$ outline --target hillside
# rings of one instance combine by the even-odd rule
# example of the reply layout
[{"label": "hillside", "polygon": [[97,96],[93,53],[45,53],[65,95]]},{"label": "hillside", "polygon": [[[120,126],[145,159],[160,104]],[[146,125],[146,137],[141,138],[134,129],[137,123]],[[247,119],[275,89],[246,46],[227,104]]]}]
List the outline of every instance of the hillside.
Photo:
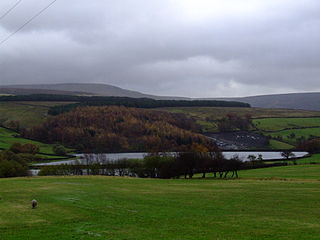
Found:
[{"label": "hillside", "polygon": [[90,93],[83,92],[79,92],[62,90],[43,89],[32,88],[28,89],[20,88],[1,87],[0,88],[0,95],[22,95],[39,94],[43,94],[62,95],[90,95]]},{"label": "hillside", "polygon": [[[19,85],[14,85],[0,86],[0,93],[10,93],[9,89],[13,89],[21,95],[21,93],[25,94],[29,94],[32,92],[38,94],[45,94],[51,91],[56,91],[61,92],[67,95],[85,95],[108,96],[128,97],[137,98],[145,98],[160,99],[158,100],[165,99],[187,99],[187,98],[155,96],[125,89],[107,84],[87,83],[65,83],[61,84],[41,84]],[[67,93],[70,92],[70,94]]]},{"label": "hillside", "polygon": [[217,132],[217,121],[223,118],[228,114],[235,114],[240,116],[244,116],[249,115],[254,119],[269,118],[289,118],[289,120],[292,118],[303,118],[302,119],[309,117],[320,117],[320,112],[318,111],[297,110],[291,109],[278,109],[256,108],[235,108],[213,107],[170,107],[166,108],[159,108],[153,110],[160,111],[165,111],[167,112],[184,114],[189,117],[195,120],[202,128],[202,132]]},{"label": "hillside", "polygon": [[12,128],[12,123],[18,122],[21,128],[27,128],[32,127],[40,124],[44,122],[48,115],[48,110],[52,107],[58,105],[60,106],[65,104],[69,104],[71,103],[59,102],[0,102],[0,127],[1,125]]},{"label": "hillside", "polygon": [[183,151],[190,150],[194,143],[209,148],[214,147],[213,143],[205,137],[199,134],[195,133],[197,126],[193,121],[180,114],[176,114],[140,109],[111,106],[108,107],[80,107],[73,111],[50,118],[40,126],[32,128],[25,133],[26,137],[49,143],[59,142],[67,146],[73,147],[81,151],[111,152],[154,151]]},{"label": "hillside", "polygon": [[[109,96],[127,97],[136,98],[149,98],[159,100],[197,100],[197,98],[193,98],[172,96],[157,96],[143,93],[136,91],[129,90],[107,84],[87,83],[63,83],[61,84],[40,84],[18,85],[12,85],[0,86],[0,94],[26,95],[27,94],[49,94],[76,95]],[[238,101],[248,103],[253,107],[264,108],[273,108],[296,109],[311,110],[320,111],[320,92],[314,92],[312,93],[300,93],[280,94],[264,95],[243,97],[227,98],[209,98],[203,97],[198,99],[232,101]]]},{"label": "hillside", "polygon": [[268,108],[277,108],[294,109],[298,109],[311,110],[320,111],[320,92],[314,92],[312,93],[297,93],[283,94],[265,95],[245,97],[235,98],[219,98],[220,100],[235,101],[240,101],[248,103],[253,107]]}]

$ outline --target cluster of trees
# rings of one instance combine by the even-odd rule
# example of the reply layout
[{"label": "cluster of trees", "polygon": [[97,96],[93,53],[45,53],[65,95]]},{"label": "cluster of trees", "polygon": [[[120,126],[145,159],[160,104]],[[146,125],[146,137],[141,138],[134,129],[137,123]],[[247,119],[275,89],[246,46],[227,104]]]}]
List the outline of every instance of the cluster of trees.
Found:
[{"label": "cluster of trees", "polygon": [[38,152],[39,148],[39,147],[33,144],[28,144],[14,143],[10,148],[9,150],[5,150],[0,152],[0,178],[13,177],[27,176],[28,174],[28,165],[30,162],[38,160],[36,153]]},{"label": "cluster of trees", "polygon": [[319,153],[320,151],[320,138],[314,138],[316,139],[307,140],[302,142],[298,145],[298,149],[301,149],[310,153]]},{"label": "cluster of trees", "polygon": [[96,155],[94,156],[89,154],[84,156],[84,161],[71,165],[47,166],[42,168],[39,175],[77,175],[88,174],[92,175],[127,176],[133,176],[145,178],[176,178],[182,176],[192,178],[197,173],[201,173],[203,178],[205,178],[207,173],[213,173],[213,177],[225,178],[229,176],[234,177],[238,177],[238,170],[242,168],[243,163],[239,158],[235,157],[229,160],[225,159],[221,152],[217,151],[212,153],[204,152],[189,152],[179,153],[175,156],[169,155],[154,154],[146,156],[143,160],[129,160],[125,159],[116,161],[110,161],[102,154]]},{"label": "cluster of trees", "polygon": [[67,155],[67,151],[65,147],[59,144],[54,144],[53,147],[53,152],[57,155],[61,155],[59,156],[63,155]]},{"label": "cluster of trees", "polygon": [[240,116],[236,114],[227,114],[226,117],[223,118],[218,121],[217,125],[220,132],[225,132],[230,131],[241,130],[246,131],[250,129],[253,126],[252,119],[251,115],[248,114],[244,116]]},{"label": "cluster of trees", "polygon": [[262,161],[262,157],[255,158],[245,162],[241,161],[238,156],[235,156],[231,159],[226,159],[221,152],[217,150],[214,152],[182,152],[174,155],[170,154],[160,154],[156,153],[148,155],[143,159],[125,159],[114,161],[108,160],[105,154],[86,154],[81,161],[74,164],[67,164],[55,166],[48,166],[42,167],[39,175],[45,176],[49,175],[96,175],[119,176],[126,176],[146,178],[161,178],[165,179],[172,178],[179,178],[182,176],[185,178],[191,178],[196,174],[201,174],[202,178],[204,178],[210,173],[216,178],[238,177],[238,170],[243,169],[252,169],[287,165],[287,163],[277,163],[267,164]]},{"label": "cluster of trees", "polygon": [[69,146],[83,152],[110,152],[133,151],[159,152],[172,151],[189,151],[192,144],[196,143],[208,150],[215,148],[215,144],[207,138],[194,132],[198,131],[198,127],[193,120],[186,117],[182,114],[176,114],[142,109],[113,106],[107,106],[103,107],[86,107],[78,108],[73,111],[49,118],[46,122],[41,125],[25,131],[22,136],[49,143],[54,143],[58,142],[66,146]]},{"label": "cluster of trees", "polygon": [[27,176],[28,172],[28,163],[26,159],[22,156],[19,154],[14,153],[11,151],[5,150],[7,151],[1,151],[0,154],[0,176],[1,178],[12,177]]},{"label": "cluster of trees", "polygon": [[39,153],[40,148],[37,145],[29,143],[24,144],[20,143],[13,143],[10,148],[11,151],[15,153],[25,153],[34,155],[35,154]]}]

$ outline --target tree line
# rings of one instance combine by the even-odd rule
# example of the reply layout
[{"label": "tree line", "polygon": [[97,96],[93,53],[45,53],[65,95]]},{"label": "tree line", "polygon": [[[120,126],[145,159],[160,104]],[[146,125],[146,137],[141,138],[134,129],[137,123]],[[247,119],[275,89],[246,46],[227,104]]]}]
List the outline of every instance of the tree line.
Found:
[{"label": "tree line", "polygon": [[183,178],[192,178],[197,174],[203,178],[207,177],[209,173],[213,178],[239,178],[238,170],[268,167],[287,165],[287,163],[282,163],[266,164],[262,161],[256,160],[245,162],[241,161],[237,155],[230,159],[226,159],[220,151],[216,151],[214,152],[182,152],[172,155],[155,153],[145,156],[144,159],[123,159],[114,161],[108,160],[105,154],[85,154],[82,159],[82,160],[73,164],[68,164],[49,166],[45,166],[41,168],[39,175],[43,176],[62,175],[95,175],[118,176],[125,176],[145,178],[160,178],[164,179],[185,177]]},{"label": "tree line", "polygon": [[141,98],[119,97],[93,96],[84,96],[62,95],[40,94],[32,94],[30,95],[2,96],[0,96],[0,101],[39,101],[72,102],[77,102],[70,104],[64,105],[51,107],[49,110],[49,114],[53,115],[57,115],[66,112],[70,111],[80,106],[121,106],[139,108],[149,108],[172,107],[250,107],[250,104],[245,103],[241,102],[232,101],[210,100],[157,100],[149,98]]},{"label": "tree line", "polygon": [[203,178],[205,178],[207,173],[213,173],[213,177],[223,178],[232,177],[238,177],[238,170],[240,170],[243,163],[240,159],[236,157],[230,160],[225,159],[221,152],[181,152],[174,156],[166,154],[152,154],[145,156],[143,160],[135,159],[123,159],[115,161],[108,160],[104,154],[99,154],[95,155],[91,154],[85,154],[81,161],[74,164],[67,164],[55,166],[46,166],[41,169],[39,175],[97,175],[120,176],[128,176],[144,178],[177,178],[181,176],[185,178],[192,178],[196,173],[201,173]]}]

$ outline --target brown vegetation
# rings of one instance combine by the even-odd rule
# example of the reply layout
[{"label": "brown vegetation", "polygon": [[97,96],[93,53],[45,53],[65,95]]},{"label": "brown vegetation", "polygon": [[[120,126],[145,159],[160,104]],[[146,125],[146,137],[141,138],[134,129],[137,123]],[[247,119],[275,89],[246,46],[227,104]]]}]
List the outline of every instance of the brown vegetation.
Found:
[{"label": "brown vegetation", "polygon": [[215,145],[206,138],[200,134],[196,134],[197,126],[194,121],[187,118],[181,114],[176,114],[124,107],[109,106],[107,107],[86,107],[78,108],[74,111],[62,114],[48,119],[45,123],[38,127],[32,128],[25,133],[26,136],[46,142],[51,143],[59,142],[65,145],[74,147],[82,151],[110,152],[125,151],[187,151],[191,148],[192,144],[198,144],[208,149]]}]

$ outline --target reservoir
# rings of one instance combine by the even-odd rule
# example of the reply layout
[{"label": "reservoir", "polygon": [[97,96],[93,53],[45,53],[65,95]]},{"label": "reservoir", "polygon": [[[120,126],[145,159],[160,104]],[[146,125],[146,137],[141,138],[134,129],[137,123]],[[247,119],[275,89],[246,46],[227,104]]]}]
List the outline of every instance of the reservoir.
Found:
[{"label": "reservoir", "polygon": [[[235,152],[229,151],[225,151],[227,152],[223,152],[224,156],[228,159],[233,158],[231,157],[237,156],[243,161],[248,161],[248,157],[249,155],[253,155],[257,157],[260,155],[262,155],[263,160],[272,160],[285,159],[281,156],[281,152],[277,151],[264,151],[233,151]],[[142,159],[149,153],[142,152],[140,153],[105,153],[103,154],[105,158],[106,159],[110,161],[116,161],[122,159]],[[46,163],[42,163],[34,164],[34,166],[45,166],[65,164],[71,164],[80,163],[85,164],[85,160],[81,158],[84,154],[77,154],[77,160],[70,160],[58,161]],[[299,158],[307,155],[309,153],[305,152],[293,152],[296,158]],[[88,154],[91,155],[92,159],[98,159],[98,154]],[[167,154],[173,155],[176,153],[169,153]]]}]

